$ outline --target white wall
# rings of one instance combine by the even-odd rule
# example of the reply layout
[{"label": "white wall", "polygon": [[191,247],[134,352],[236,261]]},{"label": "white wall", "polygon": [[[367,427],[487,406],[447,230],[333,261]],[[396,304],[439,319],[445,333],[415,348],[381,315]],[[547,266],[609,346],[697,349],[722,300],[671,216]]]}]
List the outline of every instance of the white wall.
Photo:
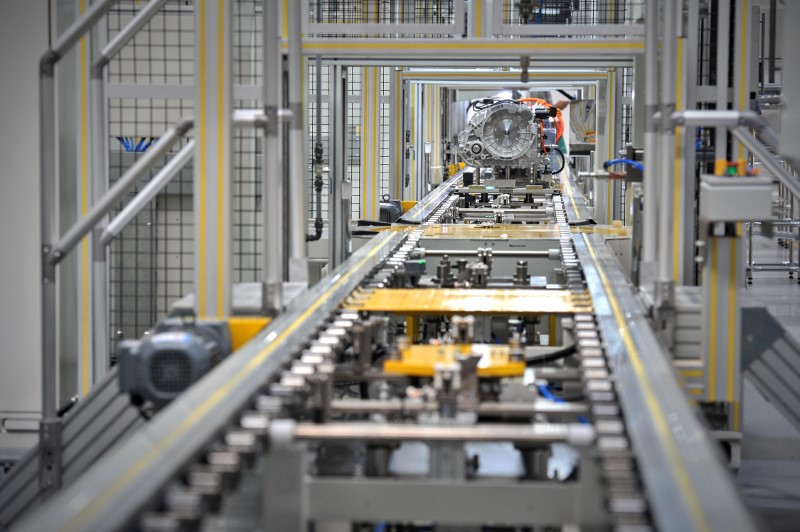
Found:
[{"label": "white wall", "polygon": [[38,261],[39,219],[38,59],[46,49],[48,25],[47,1],[0,0],[0,119],[0,414],[13,413],[39,415],[41,399],[39,303]]}]

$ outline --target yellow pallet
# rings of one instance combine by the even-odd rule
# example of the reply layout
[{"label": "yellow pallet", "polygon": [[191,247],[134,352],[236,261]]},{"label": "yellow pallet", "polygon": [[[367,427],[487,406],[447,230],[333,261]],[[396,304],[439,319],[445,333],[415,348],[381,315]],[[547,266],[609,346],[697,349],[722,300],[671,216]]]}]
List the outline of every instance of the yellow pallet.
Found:
[{"label": "yellow pallet", "polygon": [[525,369],[524,361],[511,360],[509,347],[505,345],[479,344],[417,344],[400,349],[400,359],[388,360],[384,362],[384,371],[388,373],[422,377],[433,377],[437,365],[453,365],[459,356],[466,356],[472,353],[481,356],[477,372],[479,377],[510,377],[522,375]]}]

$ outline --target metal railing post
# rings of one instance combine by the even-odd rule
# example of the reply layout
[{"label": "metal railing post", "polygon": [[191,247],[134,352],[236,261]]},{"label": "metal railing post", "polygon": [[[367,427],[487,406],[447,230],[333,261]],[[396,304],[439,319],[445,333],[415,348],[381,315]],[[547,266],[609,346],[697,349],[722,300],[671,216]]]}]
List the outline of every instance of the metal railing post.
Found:
[{"label": "metal railing post", "polygon": [[40,118],[40,199],[41,272],[42,394],[42,408],[43,418],[40,430],[40,486],[45,489],[54,489],[60,485],[60,449],[61,445],[60,424],[57,414],[57,364],[56,339],[57,329],[56,268],[49,258],[53,250],[53,242],[57,232],[56,201],[58,197],[56,175],[56,126],[55,65],[117,0],[100,0],[95,3],[58,38],[42,57],[39,64]]},{"label": "metal railing post", "polygon": [[288,79],[288,96],[289,108],[294,115],[289,132],[289,153],[288,210],[286,220],[289,226],[289,281],[308,283],[308,263],[306,249],[307,218],[305,196],[305,184],[307,161],[304,151],[304,140],[303,131],[304,125],[302,72],[305,64],[302,53],[301,22],[301,1],[289,2],[288,23]]},{"label": "metal railing post", "polygon": [[[657,246],[658,200],[658,184],[657,175],[659,166],[658,139],[658,121],[654,118],[658,108],[658,4],[658,0],[646,0],[645,27],[645,59],[644,63],[645,73],[644,110],[646,115],[644,139],[644,159],[645,171],[643,175],[644,200],[645,204],[643,217],[642,261],[645,266],[644,271],[655,267]],[[654,272],[643,271],[646,277],[654,275]]]},{"label": "metal railing post", "polygon": [[662,97],[661,101],[662,127],[661,131],[660,190],[659,195],[663,203],[659,212],[658,237],[658,272],[657,279],[667,291],[674,280],[673,271],[673,227],[672,212],[666,203],[671,199],[676,202],[679,198],[674,198],[675,166],[674,154],[675,146],[675,133],[673,127],[669,127],[668,123],[676,105],[676,90],[674,74],[676,66],[676,36],[677,20],[676,3],[665,1],[663,4],[661,82]]},{"label": "metal railing post", "polygon": [[282,127],[275,119],[278,115],[282,102],[281,90],[282,86],[280,76],[273,74],[281,71],[281,39],[278,29],[278,0],[265,0],[263,10],[263,98],[264,111],[268,121],[264,130],[264,151],[262,167],[262,239],[263,277],[265,294],[264,303],[267,311],[271,313],[279,313],[283,305],[282,289],[283,275],[283,234],[280,226],[284,218],[283,192]]},{"label": "metal railing post", "polygon": [[[107,164],[108,138],[105,130],[106,124],[106,107],[104,71],[110,61],[147,23],[166,4],[167,0],[152,0],[96,54],[92,61],[90,70],[91,104],[92,177],[91,197],[94,204],[106,193],[108,186]],[[110,360],[108,351],[110,348],[108,314],[108,271],[106,246],[98,242],[106,221],[104,216],[98,227],[91,235],[92,263],[92,345],[93,367],[92,378],[94,383],[107,372]]]}]

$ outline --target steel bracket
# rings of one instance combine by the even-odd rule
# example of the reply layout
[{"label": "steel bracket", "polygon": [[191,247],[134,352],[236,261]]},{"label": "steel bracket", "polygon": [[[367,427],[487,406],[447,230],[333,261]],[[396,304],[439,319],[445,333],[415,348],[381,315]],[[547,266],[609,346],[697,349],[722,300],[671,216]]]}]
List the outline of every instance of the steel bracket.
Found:
[{"label": "steel bracket", "polygon": [[277,136],[279,131],[279,127],[278,110],[277,106],[265,106],[264,111],[265,117],[266,119],[264,127],[265,134],[268,136]]},{"label": "steel bracket", "polygon": [[40,425],[39,452],[40,457],[39,466],[39,474],[40,488],[44,491],[48,491],[58,489],[61,485],[62,447],[62,423],[60,418],[44,419]]},{"label": "steel bracket", "polygon": [[42,284],[50,284],[55,283],[56,278],[55,263],[53,260],[53,247],[49,244],[42,245],[41,254],[41,259],[42,263],[41,267],[42,273]]}]

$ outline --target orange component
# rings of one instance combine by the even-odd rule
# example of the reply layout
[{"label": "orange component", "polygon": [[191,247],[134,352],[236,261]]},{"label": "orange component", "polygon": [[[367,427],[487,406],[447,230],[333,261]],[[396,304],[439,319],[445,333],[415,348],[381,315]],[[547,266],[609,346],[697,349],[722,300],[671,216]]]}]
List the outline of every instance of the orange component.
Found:
[{"label": "orange component", "polygon": [[[556,127],[556,142],[562,137],[564,130],[564,124],[562,114],[560,109],[556,108],[557,112],[554,120]],[[545,100],[539,98],[522,98],[516,101],[537,104],[541,106],[556,107]]]}]

